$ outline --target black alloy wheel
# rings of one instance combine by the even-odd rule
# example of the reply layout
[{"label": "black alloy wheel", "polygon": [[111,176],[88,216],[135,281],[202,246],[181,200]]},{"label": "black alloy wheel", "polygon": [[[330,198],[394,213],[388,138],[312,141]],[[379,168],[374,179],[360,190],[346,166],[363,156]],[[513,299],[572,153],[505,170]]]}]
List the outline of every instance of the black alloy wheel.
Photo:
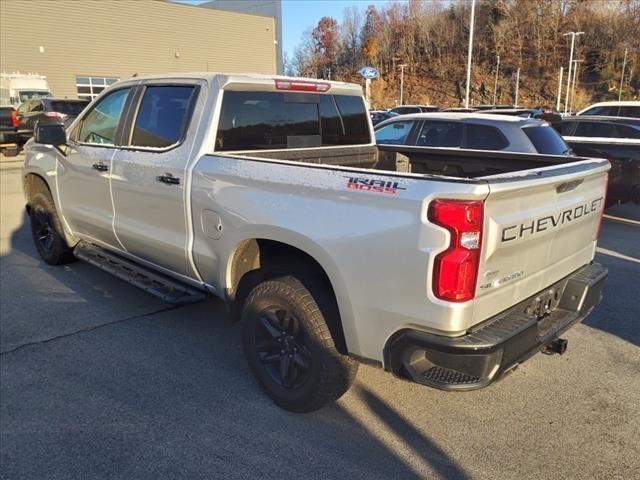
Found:
[{"label": "black alloy wheel", "polygon": [[41,209],[36,209],[33,213],[32,220],[34,224],[33,226],[36,240],[42,249],[46,254],[52,254],[54,243],[54,229],[51,217],[47,212]]},{"label": "black alloy wheel", "polygon": [[256,349],[260,360],[269,376],[278,384],[284,388],[291,389],[300,388],[309,378],[311,370],[311,353],[305,342],[305,335],[298,319],[290,311],[276,307],[270,307],[260,312],[259,320],[256,324],[255,335]]}]

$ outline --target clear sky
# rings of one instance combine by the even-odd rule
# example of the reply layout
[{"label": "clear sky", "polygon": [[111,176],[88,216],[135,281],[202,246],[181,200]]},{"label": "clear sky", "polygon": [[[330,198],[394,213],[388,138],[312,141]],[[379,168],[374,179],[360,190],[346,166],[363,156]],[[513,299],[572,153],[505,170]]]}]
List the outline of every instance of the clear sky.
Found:
[{"label": "clear sky", "polygon": [[[299,42],[303,33],[307,28],[316,26],[318,22],[322,17],[327,16],[334,17],[339,23],[342,19],[344,9],[351,6],[355,6],[363,11],[370,5],[374,5],[377,7],[396,1],[408,1],[406,0],[282,0],[283,52],[291,55],[296,46]],[[176,2],[196,4],[204,2],[208,0],[171,0]]]}]

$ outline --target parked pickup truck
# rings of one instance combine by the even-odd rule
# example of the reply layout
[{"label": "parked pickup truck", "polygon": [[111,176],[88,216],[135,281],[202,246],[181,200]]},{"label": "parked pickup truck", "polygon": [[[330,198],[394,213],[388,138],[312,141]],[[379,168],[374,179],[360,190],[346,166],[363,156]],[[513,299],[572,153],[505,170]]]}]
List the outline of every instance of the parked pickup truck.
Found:
[{"label": "parked pickup truck", "polygon": [[567,344],[559,335],[586,317],[599,302],[607,270],[592,262],[603,209],[609,163],[605,160],[559,156],[385,145],[377,148],[360,87],[346,83],[263,76],[207,73],[133,78],[113,85],[84,110],[65,133],[61,125],[39,125],[26,148],[24,187],[35,245],[45,263],[60,264],[80,258],[172,303],[193,303],[213,294],[225,300],[232,317],[241,320],[242,343],[250,367],[264,390],[280,407],[297,412],[312,411],[340,397],[353,382],[359,361],[380,365],[397,376],[440,389],[467,390],[488,385],[540,350],[561,353]]},{"label": "parked pickup truck", "polygon": [[2,106],[0,109],[0,152],[5,156],[16,156],[19,152],[20,135],[17,132],[17,125],[16,110],[11,106]]}]

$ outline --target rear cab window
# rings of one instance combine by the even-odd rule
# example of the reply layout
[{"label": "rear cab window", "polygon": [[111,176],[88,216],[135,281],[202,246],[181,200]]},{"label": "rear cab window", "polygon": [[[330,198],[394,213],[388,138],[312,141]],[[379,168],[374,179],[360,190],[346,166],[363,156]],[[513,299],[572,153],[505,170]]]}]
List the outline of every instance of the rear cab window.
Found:
[{"label": "rear cab window", "polygon": [[222,107],[216,141],[216,151],[282,149],[367,144],[371,143],[368,113],[360,96],[290,92],[257,92],[228,90],[223,93]]},{"label": "rear cab window", "polygon": [[558,155],[564,155],[570,151],[569,147],[555,129],[548,125],[539,125],[537,126],[526,126],[522,128],[523,131],[535,148],[537,152],[541,154]]},{"label": "rear cab window", "polygon": [[88,101],[75,100],[77,101],[53,101],[49,102],[49,108],[46,109],[49,111],[61,113],[68,115],[75,116],[79,115],[82,111],[89,103]]}]

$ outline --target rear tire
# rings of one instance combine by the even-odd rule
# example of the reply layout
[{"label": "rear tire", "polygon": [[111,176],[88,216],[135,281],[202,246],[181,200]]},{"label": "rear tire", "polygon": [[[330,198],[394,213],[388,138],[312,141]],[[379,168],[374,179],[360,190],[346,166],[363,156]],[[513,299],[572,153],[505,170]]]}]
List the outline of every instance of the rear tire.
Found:
[{"label": "rear tire", "polygon": [[358,363],[349,357],[338,352],[330,332],[324,315],[319,306],[326,303],[322,297],[328,294],[326,289],[315,289],[313,294],[295,276],[284,276],[259,283],[249,294],[244,304],[241,317],[243,348],[249,365],[263,391],[281,408],[298,413],[312,412],[337,399],[348,390],[356,376]]},{"label": "rear tire", "polygon": [[53,265],[59,265],[69,263],[75,260],[72,250],[67,244],[63,234],[63,229],[54,204],[49,191],[38,191],[29,199],[30,213],[30,218],[32,237],[37,250],[42,259],[48,264]]}]

